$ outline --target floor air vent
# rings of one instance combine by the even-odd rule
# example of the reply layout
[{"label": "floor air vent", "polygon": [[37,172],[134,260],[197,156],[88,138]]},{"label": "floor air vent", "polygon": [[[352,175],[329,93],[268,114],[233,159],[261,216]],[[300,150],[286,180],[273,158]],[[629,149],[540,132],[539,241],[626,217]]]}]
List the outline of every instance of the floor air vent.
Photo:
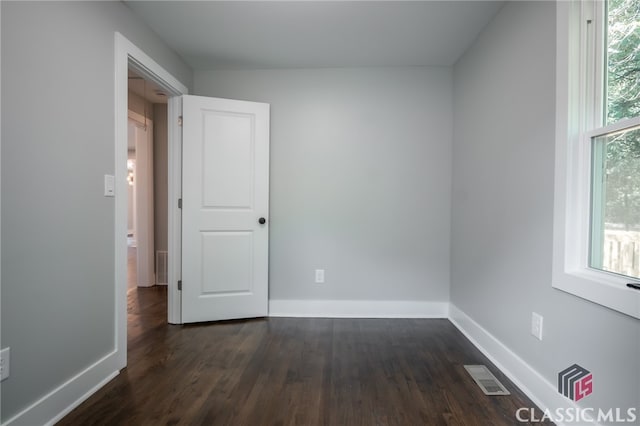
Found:
[{"label": "floor air vent", "polygon": [[510,395],[510,393],[495,377],[487,368],[485,365],[465,365],[464,367],[478,385],[486,395]]}]

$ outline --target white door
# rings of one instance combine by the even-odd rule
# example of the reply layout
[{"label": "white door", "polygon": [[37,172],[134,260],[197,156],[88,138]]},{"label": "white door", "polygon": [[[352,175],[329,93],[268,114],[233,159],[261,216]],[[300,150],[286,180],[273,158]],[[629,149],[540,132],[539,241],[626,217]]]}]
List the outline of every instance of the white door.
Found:
[{"label": "white door", "polygon": [[194,96],[183,96],[182,267],[182,319],[184,323],[267,316],[268,306],[268,210],[269,146],[269,104]]}]

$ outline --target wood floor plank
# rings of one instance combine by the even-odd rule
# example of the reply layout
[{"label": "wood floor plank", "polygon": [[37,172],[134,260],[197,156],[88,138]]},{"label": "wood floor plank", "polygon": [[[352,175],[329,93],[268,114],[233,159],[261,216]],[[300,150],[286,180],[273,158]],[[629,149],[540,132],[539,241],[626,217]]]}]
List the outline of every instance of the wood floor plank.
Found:
[{"label": "wood floor plank", "polygon": [[[362,319],[274,318],[180,326],[167,325],[166,320],[166,289],[162,287],[129,289],[128,367],[104,387],[60,421],[59,425],[386,425],[519,425],[514,415],[518,407],[536,407],[446,319]],[[512,392],[511,396],[485,396],[463,368],[463,364],[486,364],[499,380]]]}]

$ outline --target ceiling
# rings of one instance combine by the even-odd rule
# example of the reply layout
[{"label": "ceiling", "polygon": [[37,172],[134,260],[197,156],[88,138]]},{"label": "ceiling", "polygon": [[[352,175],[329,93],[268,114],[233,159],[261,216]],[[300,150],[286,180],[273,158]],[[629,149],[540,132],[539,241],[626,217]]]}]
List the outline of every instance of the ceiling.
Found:
[{"label": "ceiling", "polygon": [[500,1],[447,1],[124,1],[128,6],[195,70],[228,69],[358,67],[415,66],[452,66],[467,49],[504,3]]}]

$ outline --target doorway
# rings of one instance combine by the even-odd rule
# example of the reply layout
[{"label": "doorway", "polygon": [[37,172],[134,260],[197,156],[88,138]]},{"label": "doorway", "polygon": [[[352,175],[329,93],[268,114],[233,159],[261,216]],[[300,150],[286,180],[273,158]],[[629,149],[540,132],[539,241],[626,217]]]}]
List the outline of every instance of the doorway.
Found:
[{"label": "doorway", "polygon": [[[142,78],[143,85],[154,83],[168,94],[167,125],[156,127],[167,131],[167,204],[167,277],[167,314],[169,323],[179,324],[185,321],[184,312],[195,312],[192,308],[211,302],[219,308],[232,296],[237,303],[238,312],[219,313],[220,309],[202,309],[209,314],[186,319],[190,321],[212,321],[231,318],[244,318],[267,315],[268,309],[268,247],[269,105],[262,103],[187,95],[187,89],[120,34],[116,34],[116,251],[117,353],[122,366],[126,366],[127,328],[126,266],[127,204],[126,200],[128,151],[127,145],[128,75],[132,73]],[[205,249],[198,252],[182,253],[182,217],[190,217],[184,221],[191,225],[186,247]],[[190,264],[181,269],[183,255],[185,260],[202,259],[206,249],[208,258],[219,262],[204,268]],[[189,299],[181,290],[182,270],[202,275],[190,276],[188,289],[194,289]],[[144,237],[139,217],[134,230],[139,259],[142,253],[141,244]],[[136,151],[133,180],[142,180],[142,159]],[[231,215],[220,222],[200,221],[194,217],[206,213],[213,219],[231,211]],[[182,131],[190,142],[184,156],[186,167],[182,168],[183,154]],[[182,185],[190,191],[183,212]],[[183,181],[182,171],[192,171],[190,181]],[[148,124],[145,110],[140,121]],[[206,157],[207,169],[199,169]],[[198,136],[197,129],[204,129],[205,133]],[[155,242],[150,238],[149,247],[155,247]],[[183,129],[182,113],[187,118]],[[223,226],[230,219],[231,228]],[[142,215],[139,204],[136,215]],[[139,283],[141,269],[137,268]],[[141,203],[136,194],[136,204]]]},{"label": "doorway", "polygon": [[128,74],[128,117],[127,176],[128,192],[127,225],[128,291],[159,285],[167,286],[167,233],[168,229],[167,200],[168,185],[167,149],[168,145],[167,136],[167,97],[165,92],[155,84],[129,69]]},{"label": "doorway", "polygon": [[[115,32],[115,137],[115,271],[116,324],[115,349],[117,368],[124,368],[127,364],[127,297],[128,281],[127,277],[128,225],[128,152],[129,70],[134,72],[148,83],[153,81],[167,96],[167,117],[177,117],[180,106],[180,96],[188,93],[187,87],[174,77],[144,52],[119,33]],[[179,277],[180,229],[180,214],[176,204],[167,202],[168,229],[167,236],[167,317],[169,323],[180,323],[180,294],[177,287]],[[167,200],[177,200],[180,196],[181,133],[176,120],[170,119],[163,127],[167,133],[167,162],[168,166],[167,183]]]}]

